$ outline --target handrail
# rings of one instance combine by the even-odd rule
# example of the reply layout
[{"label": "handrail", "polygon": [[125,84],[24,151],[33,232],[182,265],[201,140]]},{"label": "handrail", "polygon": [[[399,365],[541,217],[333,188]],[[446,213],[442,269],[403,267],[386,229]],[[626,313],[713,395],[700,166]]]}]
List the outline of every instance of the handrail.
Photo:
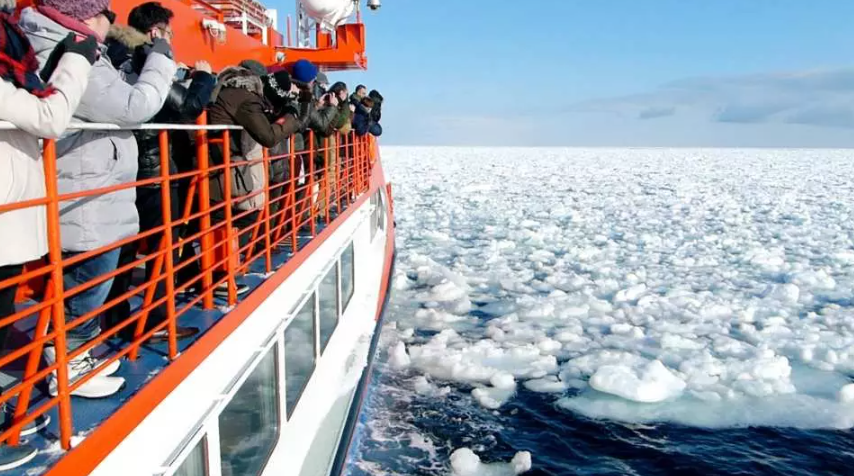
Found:
[{"label": "handrail", "polygon": [[[113,124],[99,123],[73,122],[66,129],[72,131],[90,130],[103,131],[111,131],[162,130],[171,130],[196,131],[200,130],[211,131],[238,130],[243,130],[243,127],[232,125],[205,125],[183,124],[165,124],[151,123],[126,126],[121,126]],[[19,128],[10,122],[0,121],[0,130],[6,131],[11,130],[19,130]]]},{"label": "handrail", "polygon": [[[56,140],[44,140],[45,197],[0,206],[0,214],[33,207],[45,207],[47,218],[49,254],[45,261],[29,264],[22,275],[0,281],[0,289],[16,286],[29,287],[36,303],[0,320],[0,327],[11,327],[27,318],[38,316],[30,341],[0,357],[0,370],[26,357],[24,376],[0,395],[0,404],[18,399],[12,424],[0,432],[0,444],[18,444],[22,428],[52,408],[58,408],[61,447],[69,450],[74,429],[71,395],[109,365],[122,358],[136,359],[143,345],[159,331],[165,330],[169,361],[178,358],[177,321],[195,307],[214,309],[214,289],[222,284],[228,289],[226,302],[230,307],[240,301],[236,288],[237,278],[257,262],[268,274],[274,270],[272,256],[284,247],[297,254],[303,234],[316,237],[322,225],[331,223],[333,212],[339,215],[369,189],[372,164],[367,137],[337,134],[322,140],[316,148],[314,132],[303,133],[304,150],[296,150],[296,136],[289,137],[287,149],[277,155],[263,148],[259,157],[231,157],[231,131],[243,130],[237,126],[207,125],[205,113],[196,124],[148,124],[129,126],[89,123],[73,123],[68,130],[134,131],[139,130],[158,130],[161,176],[63,195],[58,190]],[[63,254],[61,243],[61,202],[97,197],[142,186],[159,188],[161,224],[97,249],[69,256]],[[129,272],[142,264],[148,269],[146,280],[132,288],[118,290],[118,294],[100,305],[66,321],[64,301]],[[66,288],[63,279],[64,270],[109,251],[130,247],[133,259],[87,282]],[[131,298],[141,299],[141,303],[131,314],[74,350],[67,350],[67,333]],[[194,137],[197,168],[170,175],[170,135],[183,130]],[[129,342],[112,343],[96,370],[71,382],[66,363],[118,336],[121,331],[133,334]],[[265,183],[242,195],[231,193],[236,186],[232,176],[240,167],[261,169]],[[57,374],[57,397],[31,398],[33,387],[46,380],[53,373]],[[44,346],[52,345],[56,352],[55,363],[39,367]],[[210,198],[211,186],[221,183],[224,200],[217,203]],[[197,296],[184,302],[176,301],[177,294],[195,287]],[[165,321],[149,324],[150,313],[163,308]],[[210,147],[222,148],[221,163],[211,163]],[[181,251],[195,243],[199,245],[199,255],[186,256]],[[199,269],[181,283],[176,277],[195,266]],[[286,178],[273,176],[275,165],[286,170]],[[185,194],[174,195],[177,184],[186,188]],[[0,130],[16,129],[9,123],[0,122]],[[209,132],[223,131],[210,138]],[[158,287],[166,288],[159,296]]]}]

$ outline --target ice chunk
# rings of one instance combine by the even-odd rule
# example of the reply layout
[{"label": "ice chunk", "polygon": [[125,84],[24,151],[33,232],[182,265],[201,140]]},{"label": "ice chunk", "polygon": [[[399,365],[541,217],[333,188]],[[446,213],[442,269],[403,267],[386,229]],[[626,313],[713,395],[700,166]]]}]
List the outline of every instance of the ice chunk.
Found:
[{"label": "ice chunk", "polygon": [[524,385],[528,390],[539,393],[562,393],[567,390],[567,386],[555,376],[548,376],[541,379],[534,379],[526,381]]},{"label": "ice chunk", "polygon": [[392,368],[400,370],[409,367],[411,363],[411,360],[406,350],[404,342],[399,342],[389,351],[389,364]]},{"label": "ice chunk", "polygon": [[471,449],[466,448],[462,448],[454,451],[451,456],[451,465],[454,476],[513,476],[525,473],[531,469],[532,465],[532,458],[531,453],[526,451],[518,452],[511,461],[510,463],[482,463],[480,459]]},{"label": "ice chunk", "polygon": [[649,363],[640,374],[630,367],[618,365],[606,366],[599,368],[590,380],[590,386],[601,392],[612,394],[634,402],[649,403],[660,402],[677,396],[682,393],[686,386],[685,382],[668,370],[660,361],[656,360]]},{"label": "ice chunk", "polygon": [[845,386],[840,390],[838,395],[840,402],[848,404],[854,404],[854,383]]}]

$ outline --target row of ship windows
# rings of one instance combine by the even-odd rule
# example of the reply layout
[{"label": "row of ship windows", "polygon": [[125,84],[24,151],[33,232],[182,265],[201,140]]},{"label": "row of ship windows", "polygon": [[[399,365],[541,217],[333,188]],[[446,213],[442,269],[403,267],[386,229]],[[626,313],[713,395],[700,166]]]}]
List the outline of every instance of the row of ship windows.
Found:
[{"label": "row of ship windows", "polygon": [[[219,415],[214,430],[200,431],[201,436],[174,472],[169,470],[162,474],[177,476],[212,476],[208,463],[219,460],[222,476],[252,476],[262,472],[278,440],[282,421],[281,411],[286,412],[289,419],[314,371],[318,358],[323,354],[330,339],[354,294],[354,249],[352,242],[343,252],[340,259],[327,273],[314,292],[303,303],[281,337],[285,349],[281,362],[279,344],[268,345],[257,365]],[[279,375],[280,361],[284,368],[284,389],[281,388]],[[284,410],[281,409],[281,390],[284,390]],[[218,448],[210,447],[218,441]]]}]

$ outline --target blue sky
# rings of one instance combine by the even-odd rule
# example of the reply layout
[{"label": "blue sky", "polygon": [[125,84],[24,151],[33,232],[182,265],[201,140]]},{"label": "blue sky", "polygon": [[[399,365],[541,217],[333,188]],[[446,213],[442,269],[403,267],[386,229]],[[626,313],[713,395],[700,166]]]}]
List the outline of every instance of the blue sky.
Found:
[{"label": "blue sky", "polygon": [[385,144],[466,145],[765,146],[854,146],[854,2],[847,0],[546,0],[533,2],[502,0],[385,0],[379,14],[367,14],[369,71],[337,75],[349,83],[362,82],[381,91],[386,98],[384,117]]}]

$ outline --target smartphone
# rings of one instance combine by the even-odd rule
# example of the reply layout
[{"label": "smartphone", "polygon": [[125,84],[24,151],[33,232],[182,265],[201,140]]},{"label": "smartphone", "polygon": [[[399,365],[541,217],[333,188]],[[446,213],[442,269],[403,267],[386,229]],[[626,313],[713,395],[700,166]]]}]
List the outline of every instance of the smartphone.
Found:
[{"label": "smartphone", "polygon": [[179,68],[176,72],[175,76],[175,80],[181,82],[181,81],[185,81],[190,75],[190,70],[186,68]]}]

